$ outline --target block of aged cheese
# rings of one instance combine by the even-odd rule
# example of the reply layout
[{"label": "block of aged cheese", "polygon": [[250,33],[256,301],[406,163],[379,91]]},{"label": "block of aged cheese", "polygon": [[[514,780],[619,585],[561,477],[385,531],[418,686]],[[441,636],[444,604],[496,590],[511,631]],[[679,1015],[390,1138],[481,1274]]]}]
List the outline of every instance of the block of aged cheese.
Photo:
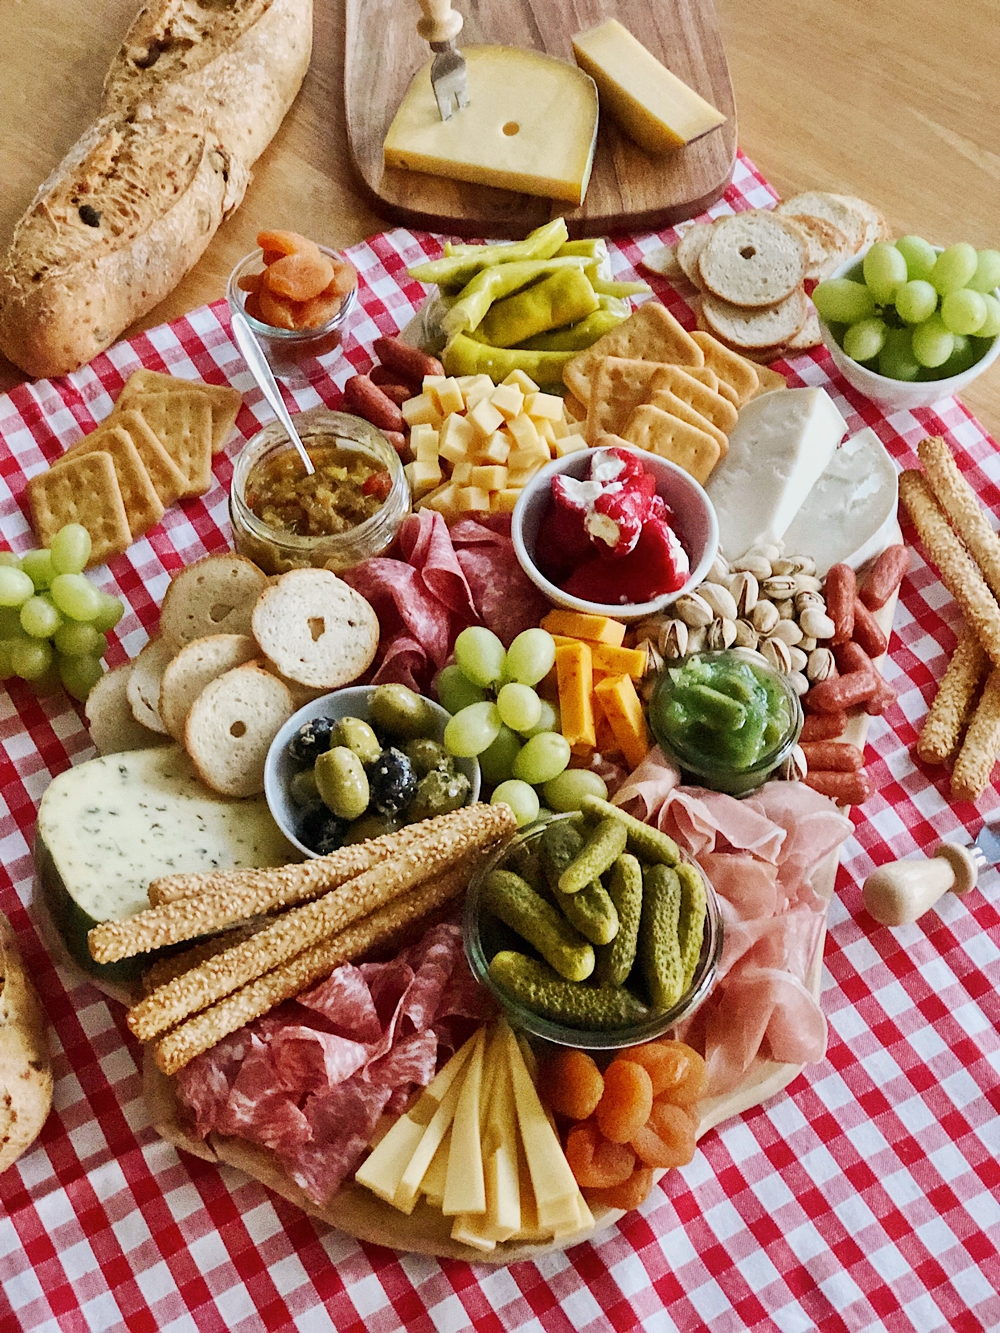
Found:
[{"label": "block of aged cheese", "polygon": [[725,121],[725,117],[664,66],[616,19],[610,20],[573,38],[573,48],[578,64],[596,81],[602,106],[641,147],[652,153],[669,152],[697,139]]},{"label": "block of aged cheese", "polygon": [[430,62],[415,75],[383,143],[386,167],[396,167],[560,200],[577,205],[582,203],[590,177],[598,123],[598,96],[594,81],[579,68],[539,52],[504,46],[466,46],[461,49],[466,62],[470,105],[442,122],[430,84]]},{"label": "block of aged cheese", "polygon": [[710,477],[705,487],[718,515],[720,548],[729,561],[740,559],[753,545],[780,543],[813,486],[824,471],[847,430],[846,422],[826,391],[820,388],[804,388],[766,393],[744,405],[729,438],[729,450]]}]

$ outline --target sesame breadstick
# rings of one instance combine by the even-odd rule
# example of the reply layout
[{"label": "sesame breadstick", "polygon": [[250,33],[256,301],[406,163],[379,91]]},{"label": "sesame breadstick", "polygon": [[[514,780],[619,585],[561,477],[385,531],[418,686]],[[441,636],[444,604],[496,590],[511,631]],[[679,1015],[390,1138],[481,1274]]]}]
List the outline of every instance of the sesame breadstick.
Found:
[{"label": "sesame breadstick", "polygon": [[451,834],[428,837],[396,858],[375,867],[315,901],[282,914],[254,937],[208,960],[151,993],[130,1010],[126,1019],[136,1038],[146,1042],[228,994],[381,907],[417,885],[446,872],[478,850],[492,844],[517,825],[508,806],[479,805],[479,824],[462,838]]},{"label": "sesame breadstick", "polygon": [[396,832],[340,848],[324,856],[276,868],[227,870],[176,874],[160,877],[150,884],[148,894],[151,905],[155,906],[206,893],[231,892],[239,896],[243,910],[233,919],[312,898],[341,884],[405,849],[447,820],[461,825],[460,817],[469,806],[459,810],[406,826]]},{"label": "sesame breadstick", "polygon": [[981,795],[989,783],[990,777],[1000,746],[1000,670],[994,669],[990,673],[980,701],[970,722],[951,777],[951,794],[955,799],[974,801]]},{"label": "sesame breadstick", "polygon": [[169,1032],[153,1048],[157,1065],[167,1075],[173,1074],[197,1055],[214,1046],[226,1036],[328,975],[335,967],[403,934],[407,928],[459,894],[467,883],[469,870],[462,865],[413,889],[338,934],[317,943]]},{"label": "sesame breadstick", "polygon": [[925,477],[919,471],[904,471],[899,477],[899,493],[931,561],[938,569],[942,581],[962,610],[967,624],[975,631],[980,643],[994,665],[1000,667],[1000,608],[977,567],[950,526],[938,504]]},{"label": "sesame breadstick", "polygon": [[974,632],[966,626],[961,631],[956,647],[925,720],[917,745],[917,756],[926,763],[943,764],[951,759],[958,747],[963,728],[969,719],[976,690],[989,671],[989,661]]},{"label": "sesame breadstick", "polygon": [[978,565],[984,579],[995,597],[1000,598],[1000,541],[970,485],[962,475],[952,454],[941,436],[925,438],[918,447],[918,453],[931,488],[939,504]]}]

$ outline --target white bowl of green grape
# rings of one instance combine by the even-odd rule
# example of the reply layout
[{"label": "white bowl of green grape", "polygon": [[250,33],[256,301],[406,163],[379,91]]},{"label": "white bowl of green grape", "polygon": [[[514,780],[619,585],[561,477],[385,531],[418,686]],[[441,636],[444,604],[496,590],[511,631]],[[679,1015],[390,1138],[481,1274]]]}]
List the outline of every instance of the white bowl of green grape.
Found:
[{"label": "white bowl of green grape", "polygon": [[878,241],[842,265],[813,291],[812,298],[819,314],[823,340],[842,375],[858,391],[891,410],[911,410],[933,405],[962,391],[1000,356],[1000,250],[977,250],[967,242],[938,248],[917,236],[905,236],[894,242]]}]

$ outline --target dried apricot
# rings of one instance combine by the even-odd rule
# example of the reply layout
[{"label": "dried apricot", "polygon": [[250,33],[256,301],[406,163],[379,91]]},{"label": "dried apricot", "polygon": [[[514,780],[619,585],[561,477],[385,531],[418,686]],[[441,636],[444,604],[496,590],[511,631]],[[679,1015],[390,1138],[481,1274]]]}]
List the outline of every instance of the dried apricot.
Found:
[{"label": "dried apricot", "polygon": [[604,1089],[604,1080],[592,1057],[582,1050],[565,1049],[556,1053],[544,1063],[541,1073],[540,1094],[544,1102],[555,1112],[575,1120],[585,1120],[594,1113]]},{"label": "dried apricot", "polygon": [[696,1127],[694,1119],[686,1109],[658,1099],[654,1103],[650,1118],[631,1140],[631,1144],[641,1162],[651,1167],[672,1168],[684,1165],[693,1160],[696,1144],[695,1133]]},{"label": "dried apricot", "polygon": [[274,263],[283,256],[282,252],[277,250],[264,250],[262,256],[262,262],[266,267]]},{"label": "dried apricot", "polygon": [[646,1166],[637,1166],[626,1180],[617,1185],[587,1190],[585,1196],[589,1205],[599,1204],[604,1206],[630,1210],[642,1204],[648,1196],[653,1186],[653,1169]]},{"label": "dried apricot", "polygon": [[260,308],[259,298],[256,293],[249,293],[244,302],[244,309],[246,314],[262,323],[267,323]]},{"label": "dried apricot", "polygon": [[322,293],[316,297],[301,303],[298,318],[297,327],[305,329],[319,327],[335,317],[340,311],[343,299],[339,296]]},{"label": "dried apricot", "polygon": [[707,1064],[699,1053],[685,1043],[677,1041],[664,1041],[650,1044],[658,1046],[667,1054],[667,1061],[660,1057],[653,1057],[660,1060],[657,1082],[660,1086],[654,1089],[654,1096],[663,1096],[678,1106],[690,1107],[706,1095],[708,1084]]},{"label": "dried apricot", "polygon": [[597,1122],[604,1136],[615,1143],[628,1143],[634,1135],[648,1120],[653,1102],[652,1084],[649,1073],[639,1064],[617,1057],[604,1073],[604,1090],[596,1112]]},{"label": "dried apricot", "polygon": [[237,286],[241,290],[248,293],[255,293],[259,291],[261,287],[263,279],[263,272],[256,273],[248,273],[241,276],[238,280]]},{"label": "dried apricot", "polygon": [[276,294],[264,286],[257,295],[260,311],[260,318],[266,323],[276,328],[291,330],[296,329],[296,319],[297,311],[294,304],[284,297]]},{"label": "dried apricot", "polygon": [[306,251],[314,251],[318,249],[316,243],[296,232],[279,229],[263,229],[256,235],[256,244],[266,252],[274,252],[276,257]]},{"label": "dried apricot", "polygon": [[628,1145],[609,1142],[601,1133],[596,1123],[591,1119],[574,1125],[569,1131],[565,1151],[566,1159],[580,1187],[602,1188],[622,1183],[632,1174],[635,1164],[635,1153]]},{"label": "dried apricot", "polygon": [[333,279],[333,267],[329,260],[320,253],[297,252],[282,257],[266,268],[264,276],[264,284],[271,292],[295,301],[307,301],[319,296]]},{"label": "dried apricot", "polygon": [[331,260],[333,271],[333,277],[326,289],[321,294],[325,296],[334,295],[345,296],[357,287],[357,271],[350,263],[344,260]]}]

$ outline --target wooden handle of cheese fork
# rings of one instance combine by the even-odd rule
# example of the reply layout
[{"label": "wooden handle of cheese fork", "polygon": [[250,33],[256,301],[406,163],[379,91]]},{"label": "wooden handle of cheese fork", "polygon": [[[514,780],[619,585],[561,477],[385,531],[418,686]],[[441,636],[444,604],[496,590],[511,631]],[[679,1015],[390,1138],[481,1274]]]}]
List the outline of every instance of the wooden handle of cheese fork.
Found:
[{"label": "wooden handle of cheese fork", "polygon": [[429,42],[438,43],[452,41],[462,29],[464,21],[463,16],[451,8],[451,0],[418,0],[424,17],[417,23],[417,31],[421,38]]},{"label": "wooden handle of cheese fork", "polygon": [[922,860],[904,860],[885,865],[868,876],[863,887],[864,905],[874,918],[885,925],[897,926],[914,922],[927,911],[949,890],[961,894],[974,886],[977,878],[977,867],[973,855],[967,848],[946,843],[939,846],[932,857]]}]

